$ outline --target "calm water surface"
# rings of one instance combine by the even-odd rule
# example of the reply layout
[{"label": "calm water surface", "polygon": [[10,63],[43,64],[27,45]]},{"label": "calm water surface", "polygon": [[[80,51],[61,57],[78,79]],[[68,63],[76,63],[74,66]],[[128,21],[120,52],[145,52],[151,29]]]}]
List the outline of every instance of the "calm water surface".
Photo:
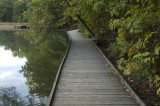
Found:
[{"label": "calm water surface", "polygon": [[23,36],[17,36],[14,31],[0,31],[0,106],[45,106],[47,103],[49,95],[51,91],[55,76],[60,64],[62,59],[68,43],[66,42],[68,41],[66,35],[61,33],[54,33],[47,39],[42,43],[38,45],[33,44],[30,40],[25,40]]}]

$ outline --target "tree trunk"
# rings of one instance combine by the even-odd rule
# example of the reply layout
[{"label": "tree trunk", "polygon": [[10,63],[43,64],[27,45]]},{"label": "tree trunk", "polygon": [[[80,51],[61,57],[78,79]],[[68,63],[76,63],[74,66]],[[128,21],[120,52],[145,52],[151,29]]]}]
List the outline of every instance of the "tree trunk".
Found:
[{"label": "tree trunk", "polygon": [[[85,22],[78,14],[75,14],[75,15],[78,19],[85,27],[90,33],[92,36],[93,38],[95,35]],[[68,6],[68,7],[72,7],[71,6],[67,0],[64,0]]]}]

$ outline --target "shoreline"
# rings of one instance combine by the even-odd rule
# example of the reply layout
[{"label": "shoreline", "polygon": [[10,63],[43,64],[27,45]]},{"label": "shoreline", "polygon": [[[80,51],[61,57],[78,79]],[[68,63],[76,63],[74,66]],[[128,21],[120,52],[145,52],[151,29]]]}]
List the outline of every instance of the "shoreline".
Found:
[{"label": "shoreline", "polygon": [[18,23],[6,22],[0,22],[0,25],[27,25],[29,23]]},{"label": "shoreline", "polygon": [[[22,25],[23,26],[27,27],[28,25],[29,24],[19,23],[3,23],[5,24],[0,23],[0,30],[11,30],[22,29]],[[24,27],[23,29],[25,29]]]}]

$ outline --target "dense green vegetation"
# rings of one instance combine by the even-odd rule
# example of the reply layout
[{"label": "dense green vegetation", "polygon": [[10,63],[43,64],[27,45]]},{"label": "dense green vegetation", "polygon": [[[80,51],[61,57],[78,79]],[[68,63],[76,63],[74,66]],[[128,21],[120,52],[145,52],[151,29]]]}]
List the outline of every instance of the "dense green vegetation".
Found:
[{"label": "dense green vegetation", "polygon": [[0,22],[27,22],[27,18],[24,17],[23,12],[27,10],[27,2],[30,0],[0,0]]}]

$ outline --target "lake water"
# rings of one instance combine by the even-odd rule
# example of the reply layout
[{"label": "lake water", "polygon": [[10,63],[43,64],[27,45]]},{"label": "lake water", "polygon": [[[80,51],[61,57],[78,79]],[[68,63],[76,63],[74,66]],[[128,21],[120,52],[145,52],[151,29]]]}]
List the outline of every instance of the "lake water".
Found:
[{"label": "lake water", "polygon": [[0,106],[44,106],[47,104],[48,98],[52,88],[53,82],[62,59],[68,44],[67,42],[68,42],[67,36],[63,33],[52,33],[45,41],[40,44],[35,44],[29,40],[25,40],[23,36],[17,36],[14,31],[0,31]]}]

